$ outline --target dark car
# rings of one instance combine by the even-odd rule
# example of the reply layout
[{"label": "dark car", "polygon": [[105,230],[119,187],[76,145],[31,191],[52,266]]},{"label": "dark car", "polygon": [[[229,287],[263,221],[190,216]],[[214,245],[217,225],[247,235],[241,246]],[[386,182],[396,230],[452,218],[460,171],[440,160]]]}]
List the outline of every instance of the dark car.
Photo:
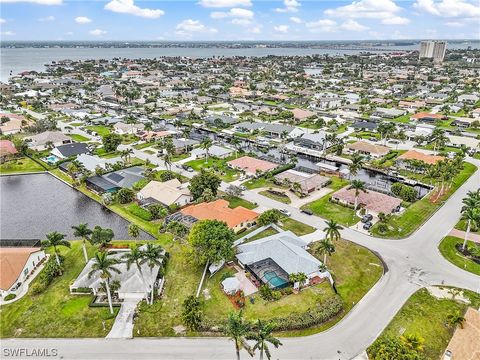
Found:
[{"label": "dark car", "polygon": [[363,226],[363,229],[366,230],[370,230],[370,229],[372,226],[373,225],[372,222],[368,221],[370,222],[366,222]]},{"label": "dark car", "polygon": [[361,220],[362,223],[366,223],[371,221],[373,218],[374,217],[370,214],[367,214],[363,216]]},{"label": "dark car", "polygon": [[309,209],[302,209],[301,212],[306,214],[309,215],[313,215],[313,212]]}]

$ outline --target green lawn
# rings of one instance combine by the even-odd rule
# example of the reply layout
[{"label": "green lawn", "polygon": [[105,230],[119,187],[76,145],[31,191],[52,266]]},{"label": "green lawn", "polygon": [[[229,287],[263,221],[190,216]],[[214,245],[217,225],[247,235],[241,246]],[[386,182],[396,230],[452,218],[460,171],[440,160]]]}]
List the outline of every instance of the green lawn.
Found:
[{"label": "green lawn", "polygon": [[[110,314],[108,308],[92,308],[88,306],[93,296],[79,295],[70,295],[69,286],[84,267],[84,258],[82,253],[80,241],[72,241],[72,249],[60,248],[61,254],[65,256],[65,273],[60,277],[55,279],[44,292],[36,296],[28,294],[12,304],[2,306],[0,311],[1,317],[0,334],[1,338],[10,337],[104,337],[108,333],[113,323],[113,318]],[[91,257],[94,252],[93,247],[89,246],[88,251]],[[105,321],[106,330],[103,330],[102,321]],[[38,277],[34,282],[38,281]]]},{"label": "green lawn", "polygon": [[269,180],[264,177],[260,177],[255,179],[251,179],[241,184],[244,186],[248,189],[250,190],[258,188],[269,187],[279,187],[273,181]]},{"label": "green lawn", "polygon": [[99,136],[103,137],[110,134],[112,132],[112,128],[111,127],[99,125],[100,126],[87,126],[86,129],[96,132]]},{"label": "green lawn", "polygon": [[283,217],[280,221],[281,221],[281,227],[285,230],[289,230],[296,234],[298,236],[299,236],[305,235],[313,232],[317,229],[309,225],[300,222],[291,218],[287,217]]},{"label": "green lawn", "polygon": [[430,195],[425,196],[424,198],[412,204],[399,216],[392,216],[388,222],[389,229],[384,233],[380,233],[378,230],[378,223],[373,226],[371,230],[372,234],[376,236],[388,238],[400,238],[408,236],[426,221],[435,211],[439,209],[452,194],[478,169],[471,163],[464,163],[464,169],[455,177],[451,187],[437,202],[433,203],[430,199]]},{"label": "green lawn", "polygon": [[209,157],[207,161],[203,159],[192,160],[184,164],[189,166],[196,171],[200,171],[201,169],[212,170],[223,180],[227,182],[233,181],[237,179],[239,175],[239,171],[229,168],[225,163],[236,158],[232,156],[225,159],[221,159]]},{"label": "green lawn", "polygon": [[256,208],[258,205],[244,199],[237,197],[230,197],[230,196],[225,198],[229,203],[229,207],[233,209],[239,206],[241,206],[243,207],[251,210]]},{"label": "green lawn", "polygon": [[291,203],[291,199],[286,195],[281,195],[273,193],[267,190],[262,190],[264,191],[260,191],[259,194],[267,197],[274,200],[285,204],[289,204]]},{"label": "green lawn", "polygon": [[410,121],[411,114],[407,114],[396,118],[390,120],[390,121],[400,123],[409,123]]},{"label": "green lawn", "polygon": [[[439,249],[441,253],[448,261],[461,268],[477,275],[480,275],[480,264],[476,263],[470,259],[467,258],[462,254],[456,250],[455,245],[459,243],[463,245],[463,239],[451,236],[446,236],[439,245]],[[467,241],[467,246],[472,247],[477,245],[473,241]]]},{"label": "green lawn", "polygon": [[302,206],[302,209],[309,209],[316,215],[326,219],[334,220],[343,225],[347,226],[351,226],[357,223],[359,219],[356,215],[353,209],[330,201],[332,193],[349,184],[347,180],[336,177],[331,177],[332,183],[328,187],[332,189],[332,192],[315,201]]},{"label": "green lawn", "polygon": [[25,157],[21,158],[8,161],[0,165],[0,174],[11,174],[15,173],[34,172],[44,171],[45,170],[41,165],[29,158]]},{"label": "green lawn", "polygon": [[78,142],[86,142],[90,140],[90,139],[84,136],[77,134],[70,134],[68,135],[73,141]]},{"label": "green lawn", "polygon": [[139,144],[132,146],[136,149],[139,150],[147,148],[152,146],[156,144],[152,142],[146,142],[144,143]]},{"label": "green lawn", "polygon": [[[443,353],[451,338],[454,329],[449,327],[445,326],[448,315],[456,311],[461,311],[462,313],[466,311],[466,305],[460,302],[448,299],[438,299],[434,297],[425,289],[421,289],[412,295],[383,332],[380,336],[388,336],[397,337],[403,334],[416,334],[424,339],[424,353],[428,359],[439,359]],[[480,305],[480,295],[465,290],[463,294],[472,300],[472,306],[478,308]]]}]

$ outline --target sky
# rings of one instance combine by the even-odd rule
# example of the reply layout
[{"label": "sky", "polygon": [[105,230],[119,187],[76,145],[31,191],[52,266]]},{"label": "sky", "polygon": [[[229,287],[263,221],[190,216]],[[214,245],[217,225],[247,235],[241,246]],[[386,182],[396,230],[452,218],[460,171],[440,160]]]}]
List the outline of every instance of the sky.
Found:
[{"label": "sky", "polygon": [[213,40],[358,40],[443,39],[480,39],[480,0],[359,0],[355,1],[293,0],[266,1],[260,0],[188,0],[166,1],[114,0],[0,0],[0,40],[155,40],[178,41]]}]

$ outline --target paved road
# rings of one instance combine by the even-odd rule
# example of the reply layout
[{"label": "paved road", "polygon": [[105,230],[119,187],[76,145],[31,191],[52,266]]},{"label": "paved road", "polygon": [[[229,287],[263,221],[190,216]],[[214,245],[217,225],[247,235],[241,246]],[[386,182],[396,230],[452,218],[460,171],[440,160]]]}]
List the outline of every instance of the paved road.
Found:
[{"label": "paved road", "polygon": [[[388,269],[382,278],[350,312],[345,318],[332,328],[321,333],[305,337],[282,339],[284,346],[272,351],[275,359],[351,359],[363,352],[381,332],[409,297],[420,288],[431,285],[451,285],[480,292],[480,277],[464,271],[445,260],[438,251],[438,245],[442,238],[451,230],[458,220],[462,199],[469,190],[477,189],[480,184],[480,171],[477,171],[417,232],[403,240],[388,240],[375,238],[351,229],[344,229],[341,234],[344,238],[366,247],[380,254]],[[97,339],[52,340],[2,340],[2,347],[56,348],[64,358],[83,359],[234,359],[233,343],[221,338],[175,338],[145,339],[138,338],[125,341]],[[304,214],[297,209],[247,190],[243,195],[247,200],[256,202],[263,208],[284,208],[290,211],[293,218],[320,229],[324,228],[325,222],[321,218]],[[147,156],[154,163],[162,167],[161,160],[153,156]],[[136,151],[134,155],[144,159],[146,154]],[[480,161],[471,159],[469,161],[480,167]],[[193,173],[183,172],[184,175],[191,177]]]}]

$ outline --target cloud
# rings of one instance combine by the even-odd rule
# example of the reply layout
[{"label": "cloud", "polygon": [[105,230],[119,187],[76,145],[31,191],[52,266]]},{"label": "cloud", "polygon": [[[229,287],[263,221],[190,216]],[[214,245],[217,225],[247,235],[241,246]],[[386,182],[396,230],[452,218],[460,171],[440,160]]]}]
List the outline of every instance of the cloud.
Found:
[{"label": "cloud", "polygon": [[452,21],[450,22],[445,22],[445,25],[451,27],[462,27],[466,24],[461,22],[456,21]]},{"label": "cloud", "polygon": [[119,13],[126,14],[130,14],[136,16],[152,19],[158,18],[165,14],[164,10],[158,9],[141,8],[134,4],[134,0],[113,0],[105,5],[104,9],[114,12]]},{"label": "cloud", "polygon": [[338,27],[336,21],[329,19],[319,19],[319,20],[312,22],[310,22],[306,23],[306,27],[310,29],[311,31],[316,32],[332,32],[336,31]]},{"label": "cloud", "polygon": [[41,5],[61,5],[63,2],[63,0],[1,0],[0,3],[29,3]]},{"label": "cloud", "polygon": [[340,26],[340,28],[341,30],[350,31],[360,32],[369,29],[368,27],[360,24],[357,21],[350,19],[346,21]]},{"label": "cloud", "polygon": [[3,24],[7,22],[5,19],[1,18],[0,19],[0,24]]},{"label": "cloud", "polygon": [[410,20],[407,18],[399,16],[392,16],[394,17],[382,19],[381,23],[387,25],[406,25],[410,23]]},{"label": "cloud", "polygon": [[277,25],[279,26],[274,26],[274,30],[281,33],[287,33],[289,30],[289,26],[287,25]]},{"label": "cloud", "polygon": [[350,4],[333,9],[328,9],[324,12],[328,17],[345,18],[357,18],[380,19],[385,19],[393,17],[403,9],[398,6],[391,0],[358,0],[360,1],[355,1]]},{"label": "cloud", "polygon": [[260,34],[262,30],[263,26],[260,24],[258,24],[248,29],[248,32],[255,34]]},{"label": "cloud", "polygon": [[224,8],[241,6],[244,7],[248,7],[252,6],[252,4],[251,0],[201,0],[196,4],[209,8]]},{"label": "cloud", "polygon": [[239,18],[250,19],[254,17],[254,12],[250,10],[239,8],[233,8],[226,12],[211,12],[210,17],[214,19],[231,18]]},{"label": "cloud", "polygon": [[297,0],[284,0],[284,8],[276,8],[275,11],[278,12],[284,13],[287,12],[298,12],[298,7],[302,6],[301,5]]},{"label": "cloud", "polygon": [[84,16],[79,16],[74,19],[76,23],[81,24],[85,24],[93,22],[91,21],[93,20],[89,18]]},{"label": "cloud", "polygon": [[46,16],[48,17],[39,18],[38,21],[41,22],[50,22],[55,20],[55,17],[53,16]]},{"label": "cloud", "polygon": [[90,31],[89,30],[89,34],[95,36],[101,36],[106,34],[107,32],[107,31],[99,29],[95,29]]},{"label": "cloud", "polygon": [[443,0],[439,1],[429,0],[417,0],[413,5],[414,8],[425,11],[433,15],[446,18],[455,18],[457,17],[474,18],[480,17],[480,7],[466,1],[462,0]]},{"label": "cloud", "polygon": [[0,32],[0,35],[3,36],[11,36],[15,35],[15,33],[11,31],[2,31],[4,32]]},{"label": "cloud", "polygon": [[298,17],[290,17],[290,20],[295,23],[300,24],[303,22],[302,19],[301,19]]},{"label": "cloud", "polygon": [[177,35],[190,37],[193,33],[216,33],[217,31],[216,29],[207,27],[198,20],[188,19],[181,21],[178,25],[177,23],[175,34],[176,33]]},{"label": "cloud", "polygon": [[70,31],[65,33],[67,34],[66,35],[68,36],[72,36],[74,33]]}]

